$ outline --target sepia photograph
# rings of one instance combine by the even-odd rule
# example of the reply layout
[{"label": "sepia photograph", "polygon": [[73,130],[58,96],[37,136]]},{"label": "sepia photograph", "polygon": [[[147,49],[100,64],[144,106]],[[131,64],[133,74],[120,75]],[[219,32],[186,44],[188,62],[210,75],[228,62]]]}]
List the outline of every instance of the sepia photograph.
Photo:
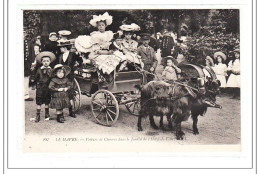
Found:
[{"label": "sepia photograph", "polygon": [[[146,152],[186,150],[193,151],[189,146],[212,145],[216,148],[195,148],[194,151],[216,151],[220,150],[240,152],[241,142],[240,83],[240,9],[212,9],[144,9],[60,10],[23,10],[23,32],[24,66],[24,152],[70,152],[85,151],[112,152],[116,151],[131,152]],[[219,145],[234,145],[233,148],[222,149]],[[138,143],[144,143],[146,147],[137,148]],[[185,146],[176,148],[172,145]],[[169,147],[159,149],[162,145]]]}]

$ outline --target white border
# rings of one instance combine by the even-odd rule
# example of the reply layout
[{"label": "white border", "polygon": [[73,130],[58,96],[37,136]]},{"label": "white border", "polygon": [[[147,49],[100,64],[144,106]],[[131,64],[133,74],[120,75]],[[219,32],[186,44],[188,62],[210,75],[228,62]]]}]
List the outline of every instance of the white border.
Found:
[{"label": "white border", "polygon": [[[251,167],[251,154],[252,146],[251,125],[252,121],[251,98],[252,80],[251,75],[252,59],[251,20],[251,1],[242,0],[238,1],[228,0],[215,2],[222,5],[203,5],[202,8],[230,8],[230,5],[224,4],[233,4],[231,8],[241,8],[241,55],[242,75],[241,79],[243,92],[241,96],[242,105],[241,109],[242,145],[242,153],[172,153],[168,154],[162,153],[129,153],[125,154],[121,153],[111,154],[91,154],[92,158],[89,158],[89,154],[22,154],[21,139],[16,139],[21,136],[21,128],[23,120],[16,117],[22,118],[23,108],[21,104],[23,100],[22,88],[16,86],[23,86],[23,67],[22,69],[23,61],[21,48],[15,48],[19,41],[15,38],[22,38],[22,32],[19,27],[21,26],[21,17],[19,8],[23,8],[27,2],[26,8],[33,8],[33,3],[42,4],[59,4],[55,1],[23,1],[23,5],[16,5],[21,2],[15,1],[9,1],[9,48],[8,52],[9,64],[8,70],[9,78],[9,138],[9,167],[19,168],[30,167],[108,167],[176,167],[180,168],[195,167],[212,167],[217,168],[221,167],[234,168],[232,167],[246,168]],[[198,5],[189,5],[190,1],[175,2],[179,5],[156,5],[156,8],[199,8],[204,3],[213,4],[215,1],[192,1],[192,3]],[[110,5],[101,5],[105,8],[140,8],[140,5],[113,5],[113,2],[104,1],[100,3],[106,4],[111,3]],[[62,5],[58,7],[50,5],[43,5],[42,8],[46,8],[63,9],[67,8],[74,9],[82,9],[82,6],[72,5]],[[65,0],[58,2],[64,4],[71,4],[71,1]],[[146,1],[142,1],[143,4],[153,4],[157,2]],[[73,1],[73,3],[81,4],[83,1]],[[86,8],[94,9],[95,7],[86,5]],[[90,4],[97,4],[96,0],[95,2],[87,2]],[[130,2],[120,2],[120,4],[126,3]],[[162,1],[156,3],[163,4]],[[133,2],[140,3],[137,1],[130,1]],[[154,6],[148,5],[149,8]],[[235,4],[243,4],[241,5],[233,5]],[[59,164],[56,163],[58,159]],[[168,0],[164,3],[167,4]]]}]

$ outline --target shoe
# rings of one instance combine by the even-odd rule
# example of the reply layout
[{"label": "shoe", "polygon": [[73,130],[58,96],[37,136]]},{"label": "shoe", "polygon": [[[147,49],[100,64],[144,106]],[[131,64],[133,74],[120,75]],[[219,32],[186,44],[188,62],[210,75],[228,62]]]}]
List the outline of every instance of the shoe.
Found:
[{"label": "shoe", "polygon": [[62,121],[61,118],[61,114],[58,114],[57,117],[57,122],[62,123],[64,123],[63,119]]},{"label": "shoe", "polygon": [[60,119],[63,121],[66,121],[64,116],[62,112]]},{"label": "shoe", "polygon": [[76,115],[72,112],[68,115],[71,117],[76,118]]},{"label": "shoe", "polygon": [[46,121],[50,120],[50,115],[49,114],[45,114],[45,119]]},{"label": "shoe", "polygon": [[35,99],[31,98],[26,98],[25,101],[33,101]]},{"label": "shoe", "polygon": [[40,120],[40,114],[37,114],[35,120],[35,121],[37,124]]}]

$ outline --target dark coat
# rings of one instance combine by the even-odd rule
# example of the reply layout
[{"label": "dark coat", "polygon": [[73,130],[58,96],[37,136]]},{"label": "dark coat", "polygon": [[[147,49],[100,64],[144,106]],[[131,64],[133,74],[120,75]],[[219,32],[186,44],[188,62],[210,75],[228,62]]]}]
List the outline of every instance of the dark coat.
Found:
[{"label": "dark coat", "polygon": [[164,36],[163,36],[161,44],[162,55],[160,56],[165,57],[171,55],[171,49],[172,49],[174,45],[174,41],[172,37],[170,36],[166,35]]},{"label": "dark coat", "polygon": [[157,65],[158,62],[156,58],[154,49],[152,47],[148,46],[147,48],[142,45],[137,49],[137,54],[141,56],[142,61],[144,64],[144,70],[150,71],[150,68],[153,67],[155,69]]},{"label": "dark coat", "polygon": [[70,52],[66,61],[64,63],[63,58],[63,54],[60,54],[58,59],[58,63],[60,64],[69,66],[71,68],[71,72],[68,76],[69,79],[72,79],[73,77],[73,72],[75,71],[76,67],[74,66],[77,61],[79,64],[79,66],[81,66],[83,61],[81,57],[80,57],[76,54],[72,52]]}]

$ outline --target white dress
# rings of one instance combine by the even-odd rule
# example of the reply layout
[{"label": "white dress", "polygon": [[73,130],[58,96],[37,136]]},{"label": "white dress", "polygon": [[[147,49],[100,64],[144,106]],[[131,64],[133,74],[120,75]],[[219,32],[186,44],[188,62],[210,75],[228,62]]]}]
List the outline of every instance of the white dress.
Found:
[{"label": "white dress", "polygon": [[101,50],[108,50],[111,43],[111,41],[113,38],[113,32],[111,31],[106,31],[102,33],[98,31],[95,31],[90,34],[91,40],[93,44],[91,53],[89,55],[89,59],[91,59],[95,66],[104,73],[107,74],[109,74],[115,70],[117,66],[124,57],[118,56],[118,54],[106,55],[101,55],[96,53],[96,51]]},{"label": "white dress", "polygon": [[221,85],[220,87],[225,88],[227,83],[226,82],[226,78],[225,78],[227,70],[227,68],[226,64],[220,63],[216,64],[214,65],[216,66],[212,67],[212,68],[216,74],[218,80],[220,81]]},{"label": "white dress", "polygon": [[228,70],[230,70],[232,72],[227,82],[227,87],[240,88],[240,60],[238,59],[237,58],[234,62],[230,61],[228,65]]}]

